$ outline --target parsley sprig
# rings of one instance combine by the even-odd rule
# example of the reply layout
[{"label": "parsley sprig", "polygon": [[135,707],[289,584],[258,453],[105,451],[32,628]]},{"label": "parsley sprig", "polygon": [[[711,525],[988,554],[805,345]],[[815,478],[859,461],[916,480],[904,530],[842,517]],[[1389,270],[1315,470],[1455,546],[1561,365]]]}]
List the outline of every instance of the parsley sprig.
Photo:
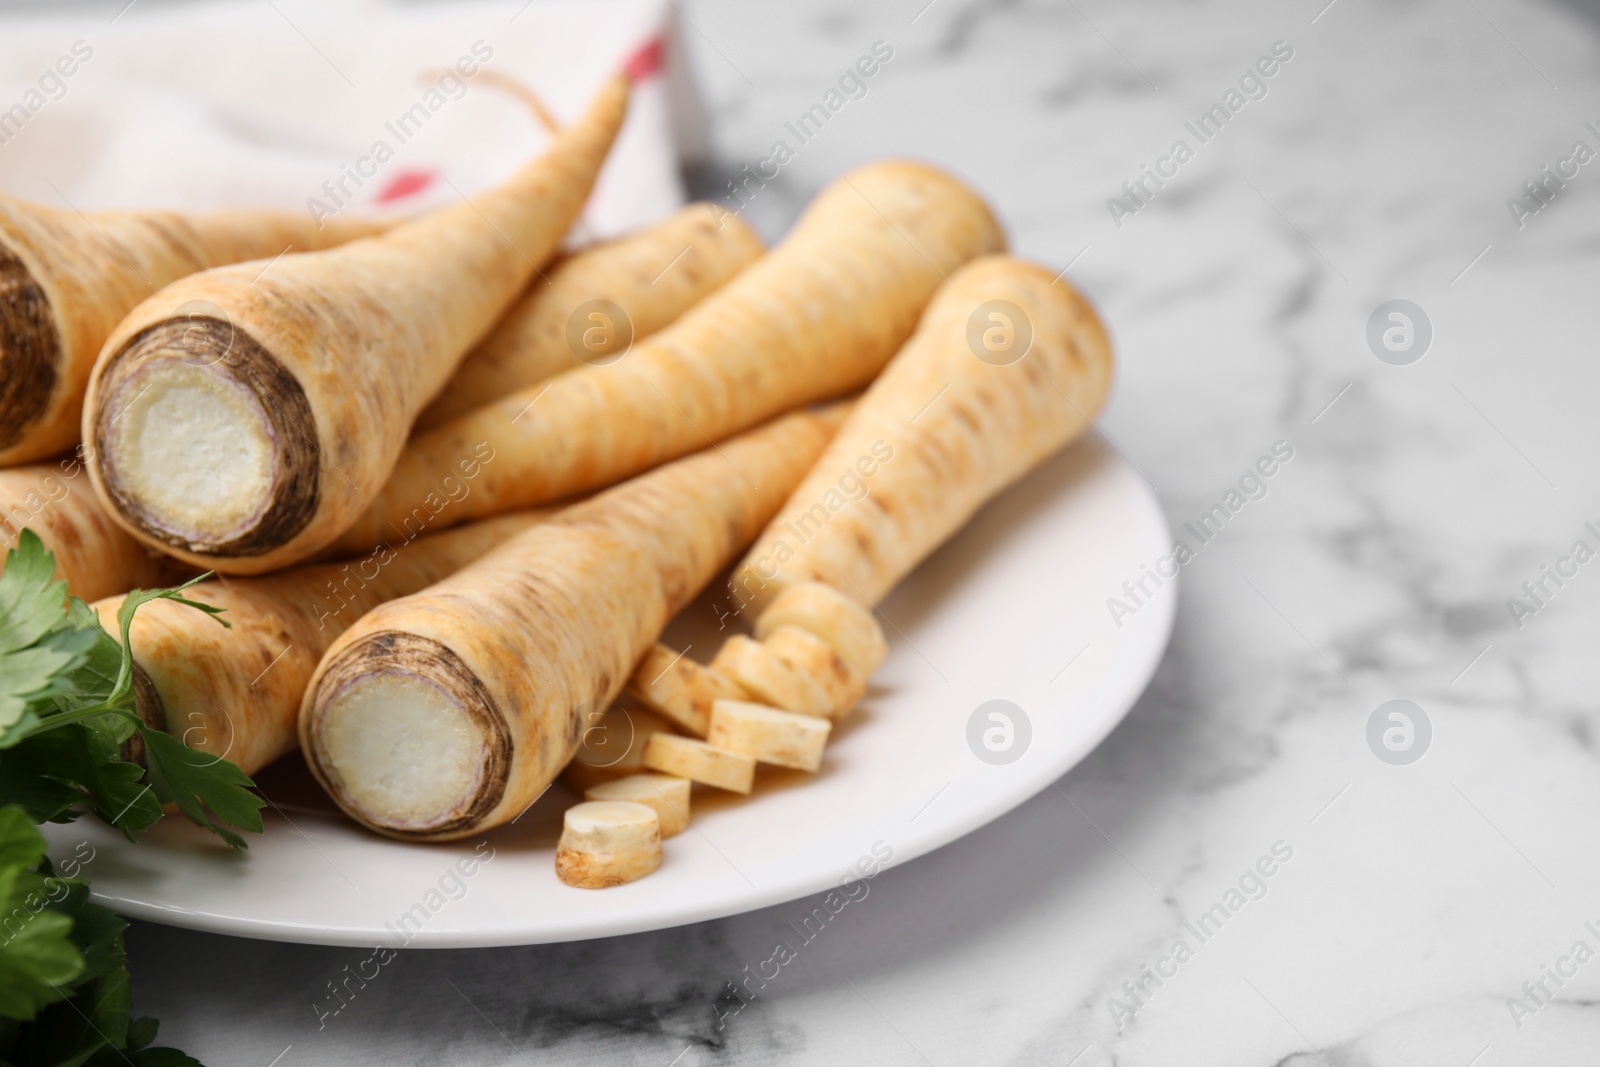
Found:
[{"label": "parsley sprig", "polygon": [[[217,618],[222,609],[181,595],[201,577],[170,590],[135,590],[127,595],[117,614],[120,643],[103,629],[95,612],[53,578],[54,560],[33,532],[24,530],[0,577],[0,804],[19,804],[35,822],[70,822],[86,809],[133,839],[161,818],[163,804],[173,804],[194,823],[208,828],[236,849],[246,845],[233,828],[260,832],[262,799],[250,791],[251,780],[231,762],[194,751],[165,731],[147,725],[136,712],[129,630],[138,607],[156,599],[173,600]],[[144,765],[126,758],[127,745],[136,735],[142,746]]]},{"label": "parsley sprig", "polygon": [[53,577],[55,560],[32,531],[23,530],[0,575],[0,1067],[40,1064],[49,1067],[201,1067],[196,1061],[175,1049],[154,1047],[155,1019],[133,1019],[121,918],[88,900],[87,882],[58,875],[45,854],[45,842],[35,823],[72,821],[87,810],[133,840],[158,821],[169,804],[237,849],[246,847],[237,830],[261,832],[263,801],[236,764],[190,749],[178,739],[144,722],[137,712],[129,632],[136,610],[153,599],[173,600],[217,618],[221,609],[182,596],[198,578],[174,589],[130,592],[117,613],[120,642],[103,628],[96,613]]}]

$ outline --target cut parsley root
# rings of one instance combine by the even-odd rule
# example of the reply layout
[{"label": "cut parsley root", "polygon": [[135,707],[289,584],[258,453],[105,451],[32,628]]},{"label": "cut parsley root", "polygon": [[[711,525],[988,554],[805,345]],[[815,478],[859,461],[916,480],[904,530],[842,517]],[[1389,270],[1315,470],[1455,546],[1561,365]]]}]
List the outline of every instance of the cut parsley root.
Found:
[{"label": "cut parsley root", "polygon": [[61,452],[78,442],[83,398],[89,375],[103,343],[121,319],[138,303],[172,281],[212,267],[275,256],[289,249],[304,251],[328,248],[382,230],[384,223],[336,220],[320,225],[302,213],[230,211],[191,215],[168,211],[119,211],[90,215],[38,205],[0,194],[0,467],[29,462]]},{"label": "cut parsley root", "polygon": [[818,679],[781,658],[765,644],[740,634],[735,634],[728,637],[711,661],[710,670],[730,679],[748,692],[773,705],[795,713],[826,717],[832,712],[833,707],[827,690]]},{"label": "cut parsley root", "polygon": [[[129,630],[140,605],[167,599],[215,616],[221,609],[184,598],[185,587],[128,593],[116,615],[120,643],[104,630],[94,612],[80,600],[66,596],[65,583],[53,578],[55,563],[33,531],[26,530],[8,556],[0,584],[0,804],[19,804],[34,821],[70,821],[86,808],[131,838],[160,819],[163,804],[173,804],[194,823],[207,827],[238,849],[245,843],[231,828],[260,832],[262,799],[249,791],[250,779],[231,762],[196,752],[171,735],[147,726],[136,714],[133,662],[127,651]],[[130,742],[142,750],[144,766],[123,758]]]},{"label": "cut parsley root", "polygon": [[[1045,267],[1006,256],[977,259],[953,275],[930,304],[914,336],[865,393],[831,445],[735,571],[731,582],[734,598],[760,610],[791,584],[818,580],[865,604],[876,603],[921,561],[970,519],[981,505],[1085,431],[1108,397],[1113,362],[1106,333],[1089,301]],[[839,510],[825,502],[839,495],[840,476],[886,444],[892,451],[871,481],[871,493]],[[791,531],[819,527],[813,537],[797,539]],[[987,338],[999,347],[979,358]],[[1006,351],[1006,344],[1027,345],[1020,354]]]},{"label": "cut parsley root", "polygon": [[[137,614],[130,631],[134,660],[136,709],[144,722],[181,738],[190,748],[233,762],[249,775],[296,748],[296,716],[306,686],[323,653],[342,631],[381,602],[430,586],[541,519],[541,513],[524,511],[378,550],[358,561],[307,566],[256,578],[205,581],[186,587],[185,599],[224,611],[233,628],[219,629],[189,608],[174,602],[152,602]],[[92,605],[104,623],[115,619],[125,598],[115,596]]]},{"label": "cut parsley root", "polygon": [[386,487],[338,542],[350,554],[377,543],[438,483],[486,441],[496,455],[470,493],[434,520],[453,524],[519,507],[532,506],[619,481],[806,403],[850,393],[871,381],[914,329],[920,314],[945,275],[977,255],[1005,248],[1004,236],[984,201],[954,177],[924,164],[890,160],[856,169],[822,191],[781,244],[613,366],[579,367],[414,436],[402,454]]},{"label": "cut parsley root", "polygon": [[652,737],[645,750],[644,765],[650,769],[733,792],[748,794],[752,791],[756,766],[756,757],[723,749],[697,739],[668,734],[658,734]]},{"label": "cut parsley root", "polygon": [[[212,270],[176,282],[135,309],[108,339],[91,378],[83,419],[96,489],[118,522],[141,540],[190,562],[229,573],[259,573],[303,561],[328,544],[366,508],[386,480],[414,420],[469,349],[485,336],[561,239],[583,206],[625,114],[629,84],[620,77],[603,88],[585,115],[555,135],[548,150],[494,190],[337,249]],[[183,306],[212,308],[196,319],[174,312]],[[438,488],[436,483],[407,503],[407,513]]]},{"label": "cut parsley root", "polygon": [[32,528],[55,559],[56,576],[66,581],[69,593],[90,601],[138,587],[161,586],[193,572],[150,550],[122,530],[103,509],[77,459],[69,457],[56,462],[0,470],[0,551],[14,547],[23,528]]},{"label": "cut parsley root", "polygon": [[822,411],[797,413],[604,492],[519,535],[438,586],[376,607],[336,640],[317,669],[301,710],[301,742],[308,764],[334,800],[351,816],[381,833],[410,840],[451,840],[512,821],[572,759],[587,726],[585,710],[606,708],[670,617],[683,608],[770,516],[831,435],[844,409],[837,405]]},{"label": "cut parsley root", "polygon": [[[505,317],[492,335],[463,361],[445,389],[416,420],[419,432],[582,364],[608,364],[622,357],[630,344],[664,328],[762,254],[762,240],[746,223],[703,202],[689,205],[656,225],[578,252],[534,281],[529,295]],[[574,323],[578,309],[594,301],[607,301],[621,309],[627,321],[611,321],[606,309],[594,308]]]},{"label": "cut parsley root", "polygon": [[715,702],[706,743],[714,748],[751,757],[759,762],[812,772],[819,769],[832,724],[825,719],[794,713],[752,702],[720,699]]}]

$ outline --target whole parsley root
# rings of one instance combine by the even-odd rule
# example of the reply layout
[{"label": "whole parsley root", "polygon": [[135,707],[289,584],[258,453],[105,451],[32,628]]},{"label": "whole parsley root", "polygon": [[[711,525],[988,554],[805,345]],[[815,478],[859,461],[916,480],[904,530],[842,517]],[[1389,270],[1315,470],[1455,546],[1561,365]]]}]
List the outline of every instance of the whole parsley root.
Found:
[{"label": "whole parsley root", "polygon": [[[204,581],[186,588],[186,599],[224,610],[233,627],[223,631],[183,604],[164,600],[148,604],[136,615],[129,634],[134,658],[136,708],[142,720],[178,736],[197,751],[231,760],[247,773],[255,772],[297,747],[296,720],[304,690],[323,653],[341,632],[380,603],[430,586],[541,519],[541,512],[520,512],[382,548],[356,561],[303,566],[260,577]],[[92,605],[103,621],[114,620],[125,598],[113,596]]]},{"label": "whole parsley root", "polygon": [[498,456],[467,498],[446,508],[434,521],[452,523],[547,502],[614,483],[805,404],[847,394],[870,383],[909,335],[943,277],[973,257],[1005,248],[1005,238],[986,204],[959,180],[929,165],[889,160],[852,170],[822,191],[779,245],[612,366],[579,367],[419,434],[408,444],[382,492],[339,542],[351,554],[379,542],[393,524],[401,523],[428,491],[485,442]]},{"label": "whole parsley root", "polygon": [[320,225],[306,214],[237,210],[190,215],[171,211],[120,211],[89,214],[35,204],[0,194],[0,467],[35,461],[65,450],[79,441],[82,404],[91,369],[108,335],[138,303],[175,280],[212,267],[275,256],[287,250],[306,251],[328,248],[384,229],[382,222],[332,220]]},{"label": "whole parsley root", "polygon": [[[761,238],[740,219],[704,202],[688,205],[661,222],[631,234],[584,249],[558,263],[533,282],[527,296],[505,318],[486,341],[464,360],[446,387],[417,420],[417,431],[425,430],[584,363],[611,363],[625,354],[627,344],[655,334],[763,254]],[[627,321],[611,322],[609,310],[594,304],[603,300],[621,309]]]},{"label": "whole parsley root", "polygon": [[[584,115],[555,135],[546,151],[493,190],[339,248],[209,271],[178,281],[134,310],[109,338],[96,366],[85,403],[84,439],[93,445],[89,471],[107,509],[134,537],[191,563],[229,573],[262,573],[306,560],[338,536],[381,489],[416,417],[469,350],[488,333],[577,218],[624,117],[630,89],[620,77],[603,87]],[[196,306],[213,310],[194,319],[173,311]]]},{"label": "whole parsley root", "polygon": [[15,547],[24,528],[32,529],[55,558],[56,576],[66,581],[69,593],[90,601],[140,586],[158,586],[177,581],[193,571],[151,550],[120,528],[102,507],[78,459],[71,457],[53,463],[33,464],[0,470],[0,551]]},{"label": "whole parsley root", "polygon": [[[980,258],[951,276],[925,313],[915,335],[865,393],[823,456],[736,569],[730,582],[735,599],[760,611],[788,586],[817,580],[860,602],[876,603],[930,553],[964,525],[985,502],[1083,433],[1106,401],[1113,373],[1108,336],[1089,301],[1046,267],[1005,256]],[[790,531],[816,526],[812,513],[831,494],[838,494],[841,476],[870,476],[870,492],[802,539]]]},{"label": "whole parsley root", "polygon": [[436,586],[377,607],[334,641],[308,688],[300,719],[302,751],[318,779],[347,813],[377,831],[406,840],[450,840],[512,821],[573,758],[591,711],[606,708],[665,625],[765,524],[834,431],[844,411],[837,405],[821,411],[796,413],[599,494],[524,532]]}]

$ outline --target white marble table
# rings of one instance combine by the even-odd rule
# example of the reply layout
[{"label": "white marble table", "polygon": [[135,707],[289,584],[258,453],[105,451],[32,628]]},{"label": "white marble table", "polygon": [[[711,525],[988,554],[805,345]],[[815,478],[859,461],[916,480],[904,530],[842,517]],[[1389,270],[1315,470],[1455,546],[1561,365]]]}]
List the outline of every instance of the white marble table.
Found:
[{"label": "white marble table", "polygon": [[[1122,372],[1103,431],[1155,485],[1176,529],[1205,512],[1280,440],[1294,456],[1185,568],[1176,637],[1153,686],[1110,740],[1052,789],[979,833],[874,879],[869,896],[719,1030],[713,1003],[811,904],[796,902],[720,922],[607,941],[511,950],[405,953],[320,1032],[313,1005],[356,952],[236,941],[142,925],[132,932],[138,1006],[163,1018],[163,1037],[212,1064],[933,1064],[1006,1063],[1416,1067],[1594,1064],[1600,1042],[1600,846],[1594,648],[1600,564],[1561,563],[1579,539],[1600,550],[1595,361],[1600,318],[1600,162],[1584,166],[1520,227],[1506,202],[1600,128],[1600,11],[1507,0],[995,3],[835,0],[783,6],[700,0],[683,4],[723,171],[752,163],[877,40],[894,56],[751,204],[752,217],[775,236],[820,183],[858,161],[898,152],[949,164],[991,195],[1021,252],[1070,269],[1113,324]],[[1365,340],[1369,315],[1392,298],[1421,306],[1435,334],[1424,358],[1407,366],[1380,362]],[[1424,759],[1401,767],[1379,760],[1366,740],[1368,716],[1391,698],[1424,708],[1434,734]],[[1281,40],[1292,53],[1206,144],[1186,129]],[[1195,151],[1146,203],[1117,222],[1106,203],[1183,137]],[[1538,604],[1522,587],[1544,578]]]}]

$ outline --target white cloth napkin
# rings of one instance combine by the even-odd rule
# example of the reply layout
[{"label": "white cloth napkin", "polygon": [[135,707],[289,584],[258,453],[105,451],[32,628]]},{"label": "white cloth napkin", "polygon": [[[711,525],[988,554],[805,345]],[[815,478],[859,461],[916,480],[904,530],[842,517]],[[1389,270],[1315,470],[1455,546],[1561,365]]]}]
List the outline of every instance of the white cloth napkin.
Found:
[{"label": "white cloth napkin", "polygon": [[648,223],[682,204],[677,141],[703,144],[703,116],[677,55],[673,10],[666,0],[514,0],[402,6],[377,0],[224,2],[174,5],[136,1],[128,7],[0,18],[0,191],[85,211],[110,208],[254,206],[304,210],[313,214],[407,212],[455,200],[492,184],[539,150],[548,137],[521,103],[481,72],[512,77],[533,89],[562,123],[578,115],[607,76],[627,65],[639,76],[627,120],[578,229],[583,237],[608,236]]}]

